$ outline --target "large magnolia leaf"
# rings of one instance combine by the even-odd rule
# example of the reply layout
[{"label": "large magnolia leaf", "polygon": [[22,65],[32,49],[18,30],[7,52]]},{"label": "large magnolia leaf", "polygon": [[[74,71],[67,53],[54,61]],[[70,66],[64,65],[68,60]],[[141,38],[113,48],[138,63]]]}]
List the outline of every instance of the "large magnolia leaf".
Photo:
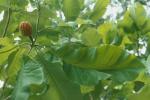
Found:
[{"label": "large magnolia leaf", "polygon": [[78,16],[80,12],[80,4],[79,0],[63,0],[63,10],[66,20],[70,21],[71,19],[71,21],[76,19]]},{"label": "large magnolia leaf", "polygon": [[110,0],[97,0],[96,4],[95,5],[94,10],[91,14],[90,18],[94,21],[96,21],[102,17],[105,11],[108,4],[109,4]]},{"label": "large magnolia leaf", "polygon": [[137,58],[136,56],[129,54],[126,52],[120,47],[113,45],[102,45],[98,47],[86,47],[80,44],[70,43],[71,44],[67,44],[60,48],[56,51],[57,55],[62,58],[62,60],[66,62],[68,64],[70,64],[76,67],[84,68],[89,69],[96,69],[109,74],[113,77],[112,78],[115,82],[119,82],[130,81],[136,78],[141,70],[145,67]]},{"label": "large magnolia leaf", "polygon": [[13,92],[12,96],[12,100],[28,100],[30,95],[31,95],[32,92],[31,89],[33,86],[36,86],[37,90],[39,88],[41,91],[40,87],[42,86],[45,81],[45,77],[43,69],[43,66],[36,61],[33,60],[27,57],[24,57],[24,64],[23,64],[21,69],[18,75],[18,78],[16,82],[16,85]]},{"label": "large magnolia leaf", "polygon": [[[62,66],[59,62],[51,62],[51,61],[47,55],[51,56],[48,54],[46,54],[44,59],[44,57],[41,57],[45,54],[42,55],[39,55],[37,58],[41,64],[43,64],[48,73],[49,79],[49,83],[50,83],[49,85],[50,87],[48,91],[42,96],[36,98],[36,100],[82,100],[82,95],[81,95],[79,86],[75,84],[69,80],[68,79],[63,71]],[[35,98],[31,98],[31,100],[35,100]]]},{"label": "large magnolia leaf", "polygon": [[74,66],[66,64],[64,64],[64,70],[66,74],[69,78],[71,80],[78,84],[88,86],[93,86],[99,83],[100,80],[104,80],[110,77],[110,75],[106,73],[97,71],[95,70],[91,70],[78,68]]},{"label": "large magnolia leaf", "polygon": [[16,46],[14,45],[13,45],[12,41],[8,38],[0,38],[0,56],[2,59],[0,61],[0,65],[2,65],[7,59],[9,55],[10,54],[15,50]]},{"label": "large magnolia leaf", "polygon": [[120,47],[113,45],[103,45],[95,47],[87,47],[80,45],[82,44],[71,43],[70,44],[66,44],[60,48],[56,51],[57,55],[63,59],[66,63],[70,64],[83,68],[97,69],[102,70],[122,69],[126,68],[130,68],[132,67],[137,68],[145,66],[136,58],[136,56],[129,54],[126,52]]},{"label": "large magnolia leaf", "polygon": [[132,68],[127,68],[119,70],[114,70],[102,71],[109,74],[112,76],[112,80],[117,83],[122,83],[126,81],[131,81],[138,77],[139,74],[144,68],[145,67],[141,68],[143,67],[136,65],[139,67],[133,67],[129,65],[129,67],[130,67]]}]

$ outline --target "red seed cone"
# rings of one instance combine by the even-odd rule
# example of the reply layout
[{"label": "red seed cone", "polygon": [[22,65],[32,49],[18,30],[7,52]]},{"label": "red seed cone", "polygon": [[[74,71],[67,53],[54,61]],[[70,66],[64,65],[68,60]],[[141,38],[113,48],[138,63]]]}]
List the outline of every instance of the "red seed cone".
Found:
[{"label": "red seed cone", "polygon": [[32,34],[32,28],[31,24],[27,21],[22,21],[19,26],[19,28],[23,36],[31,36]]}]

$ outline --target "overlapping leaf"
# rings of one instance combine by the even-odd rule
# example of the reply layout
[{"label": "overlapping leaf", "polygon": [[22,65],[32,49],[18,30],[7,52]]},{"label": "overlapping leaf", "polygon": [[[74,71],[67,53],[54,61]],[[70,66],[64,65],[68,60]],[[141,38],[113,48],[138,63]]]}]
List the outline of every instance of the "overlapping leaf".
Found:
[{"label": "overlapping leaf", "polygon": [[35,85],[37,90],[39,88],[40,90],[40,86],[45,82],[45,77],[43,69],[43,66],[36,61],[33,60],[27,57],[24,57],[24,64],[23,64],[21,69],[18,75],[17,82],[16,80],[16,85],[13,92],[11,99],[14,100],[28,100],[30,95],[31,95],[32,91],[31,92],[31,88],[34,84]]},{"label": "overlapping leaf", "polygon": [[[42,100],[40,99],[45,100],[82,100],[82,95],[81,95],[79,86],[76,84],[75,84],[69,80],[68,79],[62,69],[62,67],[60,63],[58,62],[51,62],[51,60],[50,59],[46,57],[47,58],[42,57],[44,56],[44,54],[42,55],[40,54],[37,58],[40,63],[43,64],[48,74],[49,78],[50,87],[49,89],[44,95],[37,98],[35,96],[36,100]],[[32,100],[32,99],[34,100],[34,98],[30,99]]]},{"label": "overlapping leaf", "polygon": [[61,57],[64,61],[70,64],[72,64],[82,68],[100,69],[102,70],[117,69],[121,69],[131,67],[143,67],[144,65],[133,55],[129,54],[126,52],[121,48],[117,46],[111,45],[103,45],[95,47],[85,47],[79,44],[74,43],[70,43],[63,46],[59,49],[56,51],[57,55]]}]

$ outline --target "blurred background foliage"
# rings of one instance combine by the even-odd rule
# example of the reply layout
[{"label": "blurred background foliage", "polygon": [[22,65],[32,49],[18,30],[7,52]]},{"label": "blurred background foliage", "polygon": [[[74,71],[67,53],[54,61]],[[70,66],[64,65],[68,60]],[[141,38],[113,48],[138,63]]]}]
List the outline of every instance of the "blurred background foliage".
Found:
[{"label": "blurred background foliage", "polygon": [[[150,0],[0,0],[0,58],[1,56],[0,65],[0,84],[2,84],[0,88],[0,99],[5,100],[80,100],[149,100],[150,94],[150,26]],[[33,47],[30,53],[28,52],[31,48],[30,40],[22,36],[18,28],[19,23],[25,20],[29,21],[32,24],[33,36],[37,46]]]}]

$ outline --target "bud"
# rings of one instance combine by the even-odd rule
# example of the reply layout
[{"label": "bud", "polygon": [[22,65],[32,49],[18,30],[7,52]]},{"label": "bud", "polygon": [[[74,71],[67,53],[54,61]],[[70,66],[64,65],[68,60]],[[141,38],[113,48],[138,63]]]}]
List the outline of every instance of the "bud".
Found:
[{"label": "bud", "polygon": [[19,28],[23,36],[31,36],[32,34],[32,28],[31,24],[27,21],[22,21],[19,26]]}]

